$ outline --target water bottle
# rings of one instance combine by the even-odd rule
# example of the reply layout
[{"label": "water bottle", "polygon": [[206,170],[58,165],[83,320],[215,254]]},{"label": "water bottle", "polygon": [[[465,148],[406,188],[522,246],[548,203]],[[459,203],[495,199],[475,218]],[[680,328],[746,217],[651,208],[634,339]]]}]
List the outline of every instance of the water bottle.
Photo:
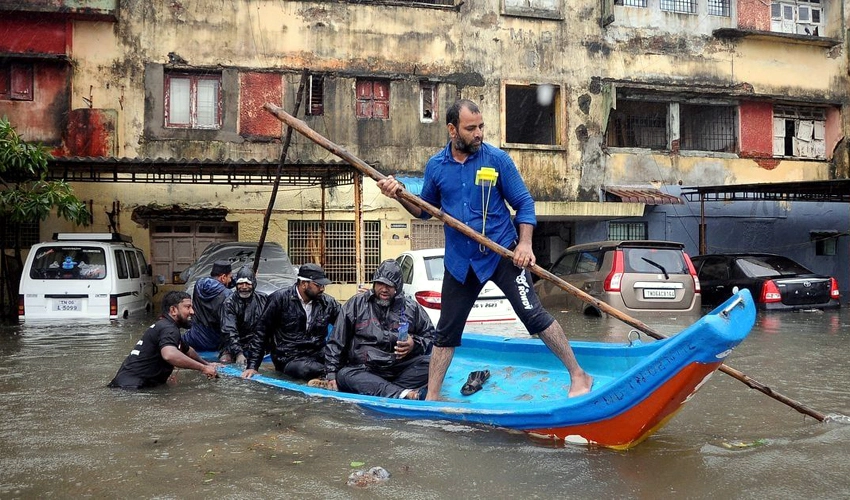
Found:
[{"label": "water bottle", "polygon": [[398,341],[404,342],[408,339],[409,324],[407,321],[399,322],[398,335]]}]

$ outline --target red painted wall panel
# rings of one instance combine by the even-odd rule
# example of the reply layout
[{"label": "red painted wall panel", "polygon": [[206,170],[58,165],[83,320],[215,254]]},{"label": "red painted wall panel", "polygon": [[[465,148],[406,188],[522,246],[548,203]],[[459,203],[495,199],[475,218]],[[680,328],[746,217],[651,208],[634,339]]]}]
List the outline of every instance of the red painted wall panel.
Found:
[{"label": "red painted wall panel", "polygon": [[764,31],[770,31],[771,16],[770,13],[770,2],[766,2],[762,0],[739,0],[737,8],[738,20],[738,27],[741,29],[748,29]]},{"label": "red painted wall panel", "polygon": [[67,20],[61,19],[52,19],[46,16],[37,19],[28,16],[5,14],[0,19],[0,52],[13,53],[58,54],[66,54],[66,49],[70,44],[70,28]]},{"label": "red painted wall panel", "polygon": [[69,113],[67,134],[65,140],[65,153],[69,156],[99,157],[106,156],[114,156],[116,152],[116,143],[117,111],[110,110],[82,108],[73,110]]},{"label": "red painted wall panel", "polygon": [[749,102],[745,101],[740,103],[740,127],[741,157],[773,157],[773,107],[771,103],[765,102]]},{"label": "red painted wall panel", "polygon": [[280,74],[274,73],[240,73],[240,102],[239,107],[240,118],[239,131],[240,135],[250,137],[258,137],[279,138],[282,133],[282,122],[268,112],[263,109],[263,105],[267,102],[280,105],[282,101],[282,78]]},{"label": "red painted wall panel", "polygon": [[11,122],[27,141],[36,141],[52,146],[60,145],[70,104],[70,68],[65,62],[35,61],[33,65],[33,92],[31,101],[0,100],[0,116],[8,116]]}]

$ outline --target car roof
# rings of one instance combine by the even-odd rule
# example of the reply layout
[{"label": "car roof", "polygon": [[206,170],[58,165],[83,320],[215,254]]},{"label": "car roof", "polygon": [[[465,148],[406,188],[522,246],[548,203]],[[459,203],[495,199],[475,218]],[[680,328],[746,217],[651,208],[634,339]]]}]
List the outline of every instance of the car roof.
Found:
[{"label": "car roof", "polygon": [[771,253],[755,252],[747,252],[745,253],[719,253],[705,254],[691,257],[694,259],[710,257],[774,257],[789,258],[784,256],[776,254]]},{"label": "car roof", "polygon": [[660,248],[681,249],[685,248],[683,243],[659,240],[608,240],[604,241],[592,242],[571,246],[564,251],[585,250],[600,250],[618,248]]},{"label": "car roof", "polygon": [[403,252],[401,255],[410,255],[416,257],[422,257],[422,258],[438,256],[443,256],[445,252],[445,248],[430,248],[432,249],[427,249],[411,250]]}]

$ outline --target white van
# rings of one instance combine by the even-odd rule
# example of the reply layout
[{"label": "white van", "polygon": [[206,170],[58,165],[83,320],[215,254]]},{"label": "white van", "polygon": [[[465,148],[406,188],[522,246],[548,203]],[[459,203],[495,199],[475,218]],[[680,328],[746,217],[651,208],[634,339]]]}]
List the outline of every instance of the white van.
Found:
[{"label": "white van", "polygon": [[53,242],[45,242],[34,245],[29,252],[21,278],[19,292],[19,316],[20,320],[39,319],[110,319],[125,318],[132,314],[150,312],[152,308],[152,298],[155,292],[151,276],[151,270],[141,250],[133,246],[131,237],[115,233],[54,233]]}]

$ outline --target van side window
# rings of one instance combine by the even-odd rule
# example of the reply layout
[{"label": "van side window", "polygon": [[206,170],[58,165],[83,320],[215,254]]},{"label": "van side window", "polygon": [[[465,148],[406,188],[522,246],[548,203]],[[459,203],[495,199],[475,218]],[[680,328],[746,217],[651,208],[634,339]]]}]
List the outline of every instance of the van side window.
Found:
[{"label": "van side window", "polygon": [[143,253],[141,251],[137,251],[136,254],[137,255],[140,266],[140,271],[141,275],[147,275],[148,273],[148,265],[145,258]]},{"label": "van side window", "polygon": [[125,251],[126,255],[128,259],[129,265],[129,271],[130,277],[135,279],[140,277],[139,268],[138,262],[136,256],[136,252],[132,251]]},{"label": "van side window", "polygon": [[128,270],[126,259],[123,250],[115,249],[114,252],[116,263],[118,278],[121,279],[128,279],[129,275]]}]

